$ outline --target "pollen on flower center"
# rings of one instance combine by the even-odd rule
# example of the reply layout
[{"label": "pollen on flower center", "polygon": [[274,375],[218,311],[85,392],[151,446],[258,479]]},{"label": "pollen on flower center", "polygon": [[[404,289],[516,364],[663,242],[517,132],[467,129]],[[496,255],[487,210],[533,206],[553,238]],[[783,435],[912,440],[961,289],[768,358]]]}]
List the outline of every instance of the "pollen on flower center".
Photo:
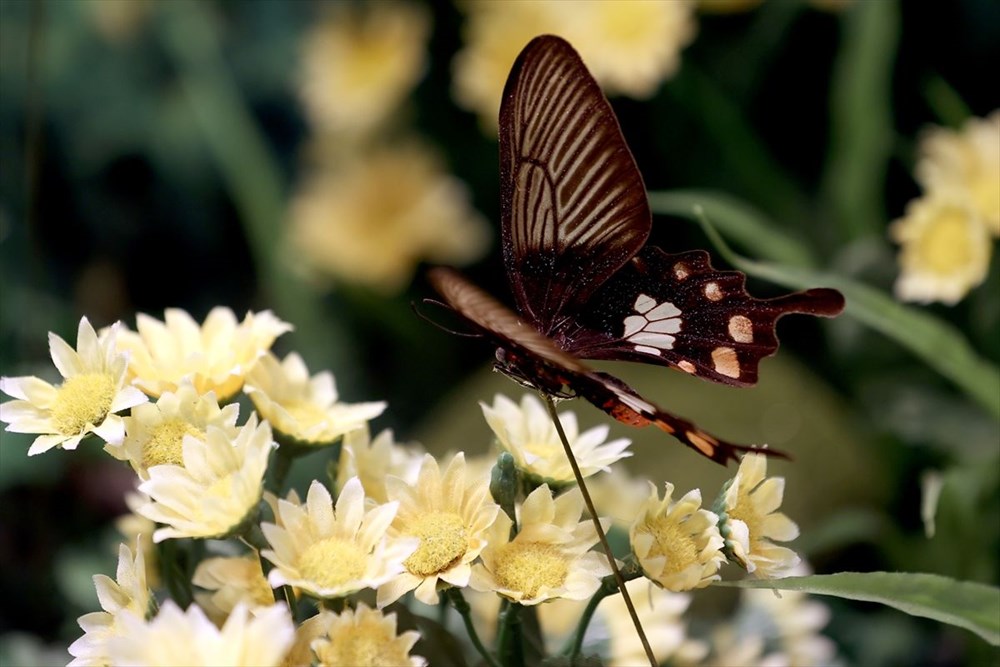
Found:
[{"label": "pollen on flower center", "polygon": [[568,565],[562,552],[554,545],[535,542],[511,542],[500,549],[497,555],[495,577],[502,587],[521,592],[529,598],[536,596],[542,587],[552,589],[563,585],[568,572]]},{"label": "pollen on flower center", "polygon": [[668,573],[676,573],[698,560],[698,552],[695,542],[690,534],[684,531],[682,525],[669,520],[663,516],[659,520],[647,524],[647,529],[656,541],[650,550],[649,557],[664,556],[666,560],[664,571]]},{"label": "pollen on flower center", "polygon": [[554,456],[564,456],[561,443],[546,442],[527,442],[522,446],[523,450],[536,456],[543,459],[549,459]]},{"label": "pollen on flower center", "polygon": [[307,547],[299,558],[297,564],[302,577],[318,584],[323,587],[333,588],[362,577],[365,571],[365,555],[355,544],[336,538],[326,538]]},{"label": "pollen on flower center", "polygon": [[88,424],[96,426],[102,424],[107,416],[116,392],[116,384],[113,377],[105,373],[88,373],[70,377],[60,386],[52,410],[52,419],[59,433],[66,434],[75,434],[82,433]]},{"label": "pollen on flower center", "polygon": [[380,626],[366,623],[351,628],[351,632],[341,633],[333,637],[316,652],[321,665],[351,665],[364,666],[409,664],[408,654],[399,650],[398,643],[392,641],[393,637]]},{"label": "pollen on flower center", "polygon": [[943,212],[932,228],[928,229],[916,246],[916,252],[922,259],[921,263],[938,272],[948,272],[965,265],[971,261],[973,253],[966,229],[965,216],[961,210],[949,210]]},{"label": "pollen on flower center", "polygon": [[739,520],[745,523],[748,529],[751,547],[759,543],[759,534],[760,518],[752,502],[748,501],[739,502],[737,506],[726,512],[730,520]]},{"label": "pollen on flower center", "polygon": [[419,547],[405,562],[407,569],[416,576],[424,577],[444,571],[461,559],[468,547],[468,539],[464,523],[458,514],[443,512],[433,512],[420,517],[408,532],[421,539]]},{"label": "pollen on flower center", "polygon": [[143,465],[147,468],[157,465],[168,464],[183,465],[182,447],[183,438],[186,434],[199,438],[204,438],[204,433],[191,424],[181,419],[171,419],[165,421],[153,428],[150,437],[143,445]]}]

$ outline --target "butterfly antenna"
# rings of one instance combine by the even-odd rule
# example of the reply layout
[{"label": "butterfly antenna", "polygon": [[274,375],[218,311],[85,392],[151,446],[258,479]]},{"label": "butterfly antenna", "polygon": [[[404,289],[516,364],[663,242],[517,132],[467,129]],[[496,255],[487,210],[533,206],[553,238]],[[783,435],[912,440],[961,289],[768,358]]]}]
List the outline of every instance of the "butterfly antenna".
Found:
[{"label": "butterfly antenna", "polygon": [[[452,329],[434,320],[419,310],[417,302],[411,302],[411,308],[416,315],[426,322],[443,331],[450,334],[462,337],[471,338],[483,338],[482,334],[477,332],[464,332]],[[453,308],[446,303],[425,297],[420,303],[437,306],[455,313]]]},{"label": "butterfly antenna", "polygon": [[624,579],[615,559],[594,505],[557,413],[554,401],[548,394],[540,392],[542,399],[546,406],[561,441],[588,510],[590,514],[599,538],[612,570],[615,579],[645,652],[651,667],[657,667],[658,663],[647,639],[630,596],[627,590]]}]

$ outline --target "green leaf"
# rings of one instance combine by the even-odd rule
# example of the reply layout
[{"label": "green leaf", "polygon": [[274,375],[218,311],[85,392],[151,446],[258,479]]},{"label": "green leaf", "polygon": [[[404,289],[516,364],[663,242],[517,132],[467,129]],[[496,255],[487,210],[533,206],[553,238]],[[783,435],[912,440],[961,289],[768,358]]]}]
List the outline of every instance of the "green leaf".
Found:
[{"label": "green leaf", "polygon": [[652,213],[690,217],[695,206],[701,206],[710,219],[729,237],[747,249],[755,256],[779,263],[797,266],[814,266],[816,262],[806,245],[791,238],[771,225],[760,211],[734,197],[720,192],[705,190],[669,190],[671,191],[650,192],[648,196]]},{"label": "green leaf", "polygon": [[855,600],[877,602],[916,616],[928,618],[970,630],[995,646],[1000,644],[1000,588],[973,582],[961,581],[933,574],[877,572],[867,573],[844,572],[830,575],[818,575],[771,580],[749,580],[718,582],[713,585],[730,587],[764,589],[791,590]]},{"label": "green leaf", "polygon": [[831,88],[830,155],[824,177],[823,190],[827,207],[833,211],[846,239],[854,239],[870,234],[881,235],[884,227],[883,200],[886,169],[893,148],[894,133],[890,103],[893,67],[899,32],[899,11],[896,1],[885,0],[880,2],[861,2],[844,16],[841,47],[835,63]]},{"label": "green leaf", "polygon": [[749,275],[795,289],[803,289],[821,286],[841,290],[846,300],[845,314],[880,332],[915,354],[929,366],[953,382],[996,417],[1000,417],[1000,369],[977,353],[958,329],[921,310],[900,304],[882,291],[840,275],[804,267],[786,266],[750,260],[735,254],[699,208],[691,214],[698,218],[710,240],[722,256],[735,267]]}]

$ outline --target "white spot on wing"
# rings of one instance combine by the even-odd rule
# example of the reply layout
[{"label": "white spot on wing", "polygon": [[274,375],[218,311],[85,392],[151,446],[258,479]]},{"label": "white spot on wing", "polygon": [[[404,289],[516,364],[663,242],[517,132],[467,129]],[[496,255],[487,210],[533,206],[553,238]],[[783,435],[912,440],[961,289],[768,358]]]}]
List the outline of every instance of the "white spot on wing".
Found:
[{"label": "white spot on wing", "polygon": [[656,301],[647,295],[643,294],[639,294],[634,306],[634,311],[641,313],[645,313],[656,305]]},{"label": "white spot on wing", "polygon": [[627,338],[637,332],[642,330],[644,326],[648,323],[645,317],[639,315],[635,316],[630,316],[625,318],[624,323],[625,328],[623,336]]},{"label": "white spot on wing", "polygon": [[725,347],[718,347],[711,353],[715,371],[721,375],[733,378],[739,378],[740,374],[740,368],[737,354],[733,348]]},{"label": "white spot on wing", "polygon": [[724,296],[717,282],[709,282],[704,287],[704,293],[707,298],[712,301],[719,301]]},{"label": "white spot on wing", "polygon": [[641,293],[636,299],[634,310],[641,314],[627,316],[623,321],[624,330],[622,336],[634,344],[635,350],[660,355],[662,351],[672,349],[675,339],[674,334],[680,331],[682,326],[681,311],[673,304],[669,302],[658,303],[651,297]]},{"label": "white spot on wing", "polygon": [[696,372],[696,367],[690,362],[686,360],[681,360],[677,365],[680,369],[688,373],[693,374]]},{"label": "white spot on wing", "polygon": [[689,271],[687,267],[684,263],[678,263],[674,265],[674,273],[677,280],[683,280],[689,275]]},{"label": "white spot on wing", "polygon": [[681,314],[680,310],[675,307],[671,302],[665,302],[658,305],[646,314],[649,320],[659,320],[676,317]]},{"label": "white spot on wing", "polygon": [[729,319],[728,326],[728,331],[731,338],[735,341],[741,343],[753,343],[753,326],[751,320],[745,316],[741,315],[734,315]]},{"label": "white spot on wing", "polygon": [[643,345],[634,345],[634,350],[638,352],[659,356],[661,355],[661,350],[656,348]]}]

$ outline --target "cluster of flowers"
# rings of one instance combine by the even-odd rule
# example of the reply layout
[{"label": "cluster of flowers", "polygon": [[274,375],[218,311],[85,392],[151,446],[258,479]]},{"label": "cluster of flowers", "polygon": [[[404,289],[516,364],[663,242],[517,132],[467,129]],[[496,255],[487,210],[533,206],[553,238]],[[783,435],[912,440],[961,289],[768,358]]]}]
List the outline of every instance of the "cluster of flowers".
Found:
[{"label": "cluster of flowers", "polygon": [[901,245],[899,257],[900,273],[894,289],[902,300],[922,302],[939,301],[949,305],[957,303],[972,289],[985,280],[989,270],[993,238],[1000,237],[1000,109],[983,119],[972,118],[958,131],[945,128],[930,128],[921,137],[915,174],[925,193],[908,204],[905,216],[891,224],[890,236]]},{"label": "cluster of flowers", "polygon": [[[302,359],[294,353],[279,361],[269,350],[275,338],[292,328],[268,312],[249,313],[241,323],[228,308],[215,308],[201,326],[182,310],[167,310],[164,322],[139,314],[136,333],[118,323],[97,333],[85,318],[80,321],[76,349],[50,333],[50,354],[64,380],[56,387],[36,377],[1,378],[0,390],[16,399],[0,404],[0,417],[10,431],[38,434],[28,453],[76,448],[86,436],[96,436],[109,454],[132,465],[139,489],[129,500],[131,539],[120,547],[117,582],[99,574],[94,579],[103,610],[78,619],[85,634],[70,647],[74,665],[152,664],[355,665],[425,664],[410,652],[420,635],[413,631],[398,633],[396,614],[381,611],[408,593],[425,605],[439,605],[443,597],[468,614],[462,591],[470,589],[493,600],[472,605],[482,625],[500,606],[527,607],[560,600],[599,601],[615,591],[605,554],[592,550],[598,539],[563,454],[557,433],[538,398],[527,394],[519,404],[501,395],[481,407],[503,453],[498,459],[452,454],[445,465],[416,447],[397,445],[390,430],[370,439],[367,423],[386,408],[385,402],[342,404],[328,371],[311,377]],[[710,652],[707,644],[687,642],[678,619],[690,600],[676,593],[709,585],[727,560],[760,577],[782,576],[799,563],[796,553],[773,543],[796,538],[798,527],[780,511],[784,480],[766,477],[766,457],[748,454],[722,491],[714,512],[702,508],[698,489],[673,501],[673,485],[666,483],[663,498],[652,484],[608,473],[612,464],[629,455],[627,439],[608,441],[607,425],[580,432],[573,413],[559,415],[584,475],[592,478],[599,512],[628,532],[631,550],[622,567],[650,625],[672,623],[672,631],[649,631],[657,650],[699,662]],[[284,477],[296,456],[334,446],[329,480],[311,482],[303,502],[294,490],[281,496]],[[186,577],[169,559],[166,545],[198,543],[197,567]],[[765,644],[756,630],[748,643],[718,640],[715,652],[761,658]],[[619,628],[616,664],[626,664],[638,654],[631,629]],[[256,408],[241,426],[234,398],[242,389]],[[792,624],[815,644],[814,631],[826,622],[821,613],[817,624]],[[152,592],[160,582],[175,597],[158,604]],[[613,629],[624,615],[608,608],[605,621]]]}]

